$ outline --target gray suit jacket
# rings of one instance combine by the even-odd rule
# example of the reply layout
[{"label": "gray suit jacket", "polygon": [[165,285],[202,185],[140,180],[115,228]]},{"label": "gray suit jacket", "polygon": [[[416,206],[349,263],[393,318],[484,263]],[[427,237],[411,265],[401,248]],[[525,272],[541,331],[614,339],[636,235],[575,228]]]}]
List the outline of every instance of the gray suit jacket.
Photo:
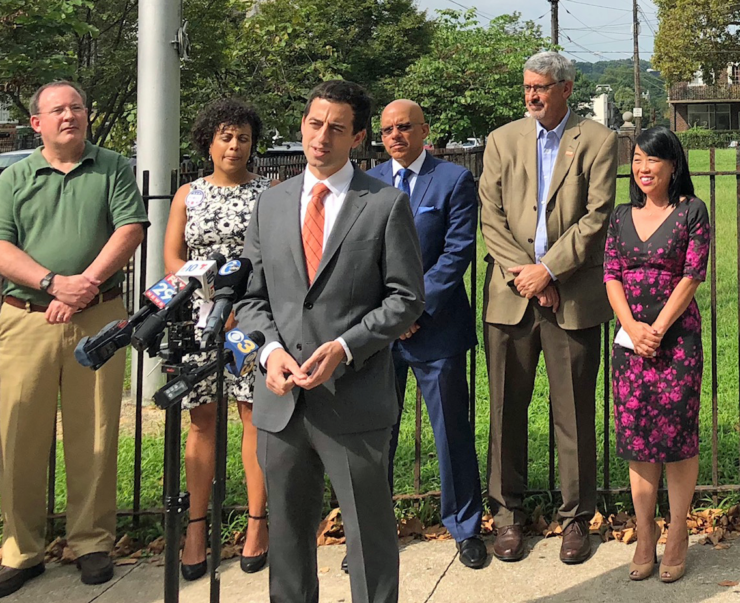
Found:
[{"label": "gray suit jacket", "polygon": [[[313,285],[308,285],[300,226],[300,201],[303,177],[298,176],[262,193],[257,201],[246,236],[244,256],[251,260],[254,270],[245,298],[235,306],[240,329],[263,331],[267,343],[279,341],[300,365],[323,343],[343,337],[353,356],[351,364],[340,364],[331,378],[321,386],[304,392],[307,418],[320,429],[330,434],[362,432],[389,427],[397,420],[398,406],[390,345],[422,314],[424,286],[419,243],[407,195],[356,168],[348,193],[329,237]],[[258,373],[255,381],[253,423],[260,429],[276,433],[284,429],[292,415],[301,390],[296,388],[281,398],[267,389],[264,376]]]}]

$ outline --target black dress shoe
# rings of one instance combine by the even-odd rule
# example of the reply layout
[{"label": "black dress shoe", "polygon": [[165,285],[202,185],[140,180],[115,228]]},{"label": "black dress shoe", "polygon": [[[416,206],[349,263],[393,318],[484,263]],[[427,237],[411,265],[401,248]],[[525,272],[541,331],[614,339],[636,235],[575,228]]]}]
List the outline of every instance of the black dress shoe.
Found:
[{"label": "black dress shoe", "polygon": [[81,581],[85,584],[92,585],[104,583],[112,579],[114,572],[113,562],[108,552],[94,552],[78,557],[76,561],[77,566],[81,571]]},{"label": "black dress shoe", "polygon": [[[205,560],[194,564],[187,564],[181,563],[181,573],[183,578],[187,581],[193,581],[202,577],[206,574],[208,569],[207,560],[207,552],[204,559]],[[207,516],[189,520],[189,524],[193,523],[206,522]],[[206,528],[206,536],[208,536],[207,526]]]},{"label": "black dress shoe", "polygon": [[46,570],[43,562],[28,568],[18,569],[5,566],[0,566],[0,598],[7,596],[19,590],[27,581],[40,575]]},{"label": "black dress shoe", "polygon": [[487,558],[487,550],[484,542],[477,535],[456,543],[461,563],[466,566],[473,569],[479,569],[483,567]]},{"label": "black dress shoe", "polygon": [[256,556],[248,556],[240,555],[240,569],[246,573],[255,573],[265,567],[268,556],[268,551],[266,551],[261,554]]},{"label": "black dress shoe", "polygon": [[591,545],[589,535],[589,522],[581,520],[573,521],[564,529],[560,554],[560,558],[563,563],[570,564],[577,564],[582,563],[588,559],[591,553]]},{"label": "black dress shoe", "polygon": [[345,555],[342,560],[341,565],[341,569],[345,574],[349,574],[348,564],[347,560],[347,556]]},{"label": "black dress shoe", "polygon": [[524,555],[525,549],[523,533],[521,526],[517,525],[512,525],[499,528],[494,544],[493,551],[494,556],[503,561],[520,561]]}]

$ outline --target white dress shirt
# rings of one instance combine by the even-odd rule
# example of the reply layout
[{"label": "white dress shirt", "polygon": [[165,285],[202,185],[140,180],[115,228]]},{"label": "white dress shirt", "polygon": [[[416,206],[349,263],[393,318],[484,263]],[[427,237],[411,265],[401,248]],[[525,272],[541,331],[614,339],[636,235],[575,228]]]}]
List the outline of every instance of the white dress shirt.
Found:
[{"label": "white dress shirt", "polygon": [[[407,178],[411,194],[413,194],[415,184],[418,175],[426,158],[427,151],[423,148],[421,153],[417,159],[409,165],[407,169],[411,171]],[[404,167],[394,159],[392,159],[393,180],[393,184],[396,188],[400,188],[400,177],[398,174],[399,170]]]},{"label": "white dress shirt", "polygon": [[[327,186],[329,191],[324,198],[324,225],[322,249],[325,249],[329,236],[346,197],[352,179],[354,175],[354,167],[349,160],[342,168],[325,180],[320,180],[308,169],[304,170],[303,185],[300,202],[300,221],[302,233],[308,206],[312,197],[312,191],[315,185],[320,182]],[[266,362],[270,353],[276,349],[285,349],[280,342],[272,342],[265,346],[260,356],[260,364],[266,368]],[[335,340],[340,343],[345,351],[347,365],[351,362],[353,357],[346,343],[341,336]]]}]

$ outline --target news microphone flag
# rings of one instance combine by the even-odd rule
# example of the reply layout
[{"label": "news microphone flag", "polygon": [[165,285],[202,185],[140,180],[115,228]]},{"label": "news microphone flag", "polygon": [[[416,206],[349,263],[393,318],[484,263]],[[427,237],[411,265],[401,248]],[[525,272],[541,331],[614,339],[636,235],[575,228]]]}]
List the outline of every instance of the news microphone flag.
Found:
[{"label": "news microphone flag", "polygon": [[165,277],[150,288],[144,293],[145,297],[155,305],[159,309],[163,309],[172,299],[177,293],[181,289],[185,286],[186,282],[179,278],[177,275],[170,273]]},{"label": "news microphone flag", "polygon": [[227,364],[227,368],[230,373],[238,377],[247,375],[253,368],[257,358],[257,354],[259,347],[263,345],[265,341],[264,335],[260,332],[256,331],[246,334],[237,327],[226,333],[225,342],[225,350],[230,351],[233,356],[232,361]]},{"label": "news microphone flag", "polygon": [[197,290],[197,294],[206,301],[210,301],[213,297],[215,290],[215,280],[218,269],[216,260],[191,260],[185,263],[182,267],[176,274],[179,278],[188,281],[192,279],[198,282],[200,286]]}]

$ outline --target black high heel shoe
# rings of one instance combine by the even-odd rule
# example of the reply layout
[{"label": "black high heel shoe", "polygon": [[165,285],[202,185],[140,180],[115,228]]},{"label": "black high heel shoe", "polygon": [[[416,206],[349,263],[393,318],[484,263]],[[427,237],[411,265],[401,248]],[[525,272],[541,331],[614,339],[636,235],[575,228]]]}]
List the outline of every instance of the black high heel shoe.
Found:
[{"label": "black high heel shoe", "polygon": [[[266,564],[268,555],[268,550],[256,556],[248,556],[240,555],[240,569],[246,573],[254,573],[264,568]],[[266,520],[268,515],[258,516],[253,516],[248,514],[248,518],[251,520]]]},{"label": "black high heel shoe", "polygon": [[[187,564],[181,563],[181,573],[183,578],[187,581],[193,581],[198,579],[205,575],[208,569],[207,562],[207,557],[203,561],[195,564]],[[206,516],[194,519],[190,519],[189,524],[200,522],[205,522],[207,518]],[[208,531],[206,527],[206,537]]]}]

